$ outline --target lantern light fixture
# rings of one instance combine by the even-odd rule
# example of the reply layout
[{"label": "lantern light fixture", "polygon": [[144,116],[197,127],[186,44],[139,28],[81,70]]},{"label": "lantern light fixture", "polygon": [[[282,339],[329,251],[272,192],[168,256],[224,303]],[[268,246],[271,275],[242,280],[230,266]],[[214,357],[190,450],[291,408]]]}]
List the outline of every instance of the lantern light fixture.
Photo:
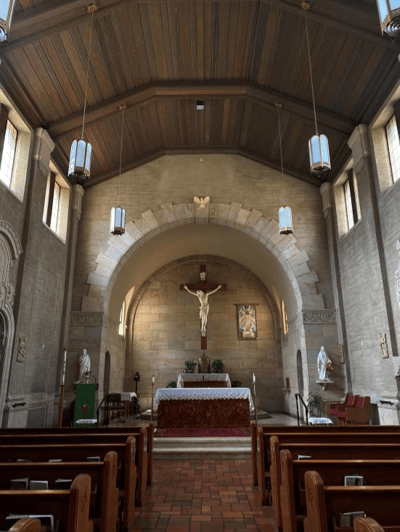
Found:
[{"label": "lantern light fixture", "polygon": [[0,2],[0,42],[3,42],[7,40],[10,29],[12,17],[14,9],[15,0],[8,0]]},{"label": "lantern light fixture", "polygon": [[306,38],[310,76],[310,81],[312,97],[313,109],[315,128],[315,134],[309,141],[310,172],[317,176],[321,176],[327,173],[331,168],[328,138],[326,136],[318,133],[318,127],[316,110],[315,95],[312,72],[312,66],[310,48],[307,16],[307,12],[311,7],[311,1],[303,1],[301,4],[305,14],[305,22]]},{"label": "lantern light fixture", "polygon": [[[279,231],[281,235],[287,235],[293,233],[293,225],[291,208],[288,206],[284,206],[279,209]],[[283,193],[284,191],[284,184],[283,161],[282,136],[281,127],[281,122],[280,111],[283,106],[279,101],[274,104],[278,111],[278,124],[279,136],[280,154],[281,168],[282,188]]]},{"label": "lantern light fixture", "polygon": [[123,235],[125,232],[125,223],[126,213],[124,208],[119,205],[120,197],[120,190],[122,167],[123,134],[124,132],[124,121],[126,106],[125,104],[121,104],[118,108],[121,114],[121,127],[120,146],[119,169],[118,196],[117,206],[111,209],[110,224],[110,233],[119,236]]},{"label": "lantern light fixture", "polygon": [[400,35],[400,0],[377,0],[377,4],[380,21],[380,25],[382,34],[385,34],[392,38],[399,37]]},{"label": "lantern light fixture", "polygon": [[89,43],[87,65],[84,92],[84,99],[83,114],[81,136],[80,140],[74,140],[71,146],[68,174],[69,178],[75,179],[80,182],[90,178],[92,147],[90,143],[84,140],[84,134],[87,103],[87,98],[89,75],[91,50],[93,27],[93,15],[97,8],[96,4],[90,4],[87,12],[91,14]]}]

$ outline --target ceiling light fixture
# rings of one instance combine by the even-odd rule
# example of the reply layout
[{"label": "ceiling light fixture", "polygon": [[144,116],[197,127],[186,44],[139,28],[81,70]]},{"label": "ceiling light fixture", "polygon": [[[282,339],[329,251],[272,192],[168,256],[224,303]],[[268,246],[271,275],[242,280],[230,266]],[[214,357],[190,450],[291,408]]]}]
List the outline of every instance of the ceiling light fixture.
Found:
[{"label": "ceiling light fixture", "polygon": [[74,140],[71,146],[69,165],[68,173],[68,177],[75,179],[79,182],[84,180],[90,177],[92,147],[90,143],[84,140],[84,133],[86,113],[87,103],[87,98],[89,75],[91,50],[93,27],[93,15],[97,8],[96,4],[90,4],[87,12],[91,14],[90,29],[90,33],[87,64],[85,85],[84,92],[84,101],[82,127],[81,136],[81,140]]},{"label": "ceiling light fixture", "polygon": [[3,42],[7,40],[10,29],[11,22],[14,9],[15,0],[11,0],[7,1],[2,1],[0,4],[0,42]]},{"label": "ceiling light fixture", "polygon": [[[293,225],[291,208],[288,206],[284,206],[279,209],[279,230],[281,235],[287,235],[293,233]],[[285,188],[284,183],[283,160],[282,138],[280,110],[281,110],[283,106],[279,101],[274,104],[278,111],[278,123],[279,137],[280,153],[281,169],[282,187],[283,197]]]},{"label": "ceiling light fixture", "polygon": [[310,47],[309,38],[307,18],[307,10],[311,8],[311,3],[308,1],[304,1],[301,5],[305,14],[305,21],[306,37],[308,56],[310,75],[310,80],[312,96],[313,108],[315,127],[315,134],[309,141],[309,147],[310,169],[311,173],[318,176],[325,174],[331,169],[331,166],[328,140],[326,136],[318,133],[318,127],[316,111],[315,96],[312,72],[312,68]]},{"label": "ceiling light fixture", "polygon": [[110,232],[115,235],[123,235],[125,232],[125,220],[126,216],[125,209],[119,205],[120,197],[120,191],[122,168],[122,156],[123,144],[124,122],[124,117],[126,108],[126,104],[121,104],[118,108],[121,114],[121,129],[120,146],[119,169],[118,196],[117,206],[111,209],[110,224]]},{"label": "ceiling light fixture", "polygon": [[382,34],[385,34],[393,38],[400,36],[400,0],[377,0],[378,14],[379,12],[381,30]]}]

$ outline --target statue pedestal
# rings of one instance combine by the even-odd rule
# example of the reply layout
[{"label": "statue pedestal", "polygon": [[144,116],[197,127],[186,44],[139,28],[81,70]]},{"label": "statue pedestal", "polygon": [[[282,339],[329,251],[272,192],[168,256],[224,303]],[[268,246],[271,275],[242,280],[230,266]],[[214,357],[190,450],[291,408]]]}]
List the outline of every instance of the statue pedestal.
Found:
[{"label": "statue pedestal", "polygon": [[334,384],[334,381],[330,379],[319,379],[315,382],[318,384],[323,387],[321,388],[325,391],[327,385],[330,384]]}]

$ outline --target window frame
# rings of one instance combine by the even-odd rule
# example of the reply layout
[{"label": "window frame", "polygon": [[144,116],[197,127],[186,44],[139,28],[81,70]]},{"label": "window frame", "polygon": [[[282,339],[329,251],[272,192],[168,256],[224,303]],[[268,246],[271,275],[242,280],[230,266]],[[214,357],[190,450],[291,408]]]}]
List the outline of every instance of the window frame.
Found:
[{"label": "window frame", "polygon": [[[65,243],[68,231],[69,213],[70,209],[69,205],[70,201],[70,185],[56,168],[54,164],[50,161],[50,170],[47,176],[46,187],[44,198],[43,214],[42,219],[44,225]],[[54,216],[55,194],[58,194],[57,203],[57,213],[56,217]]]},{"label": "window frame", "polygon": [[[360,211],[358,197],[358,192],[356,178],[354,171],[352,169],[347,172],[347,179],[343,182],[344,203],[346,215],[347,229],[349,231],[357,224],[360,219]],[[351,209],[351,214],[349,211],[349,202]],[[346,189],[348,185],[348,187],[349,195]],[[349,220],[351,216],[352,220]],[[348,199],[350,200],[348,203]]]},{"label": "window frame", "polygon": [[[389,158],[389,165],[392,183],[393,184],[400,180],[400,138],[396,113],[394,113],[386,123],[384,127],[386,141]],[[392,121],[394,123],[394,127],[388,132],[388,128]],[[396,146],[392,145],[395,137],[397,139]],[[396,132],[392,134],[391,131]]]}]

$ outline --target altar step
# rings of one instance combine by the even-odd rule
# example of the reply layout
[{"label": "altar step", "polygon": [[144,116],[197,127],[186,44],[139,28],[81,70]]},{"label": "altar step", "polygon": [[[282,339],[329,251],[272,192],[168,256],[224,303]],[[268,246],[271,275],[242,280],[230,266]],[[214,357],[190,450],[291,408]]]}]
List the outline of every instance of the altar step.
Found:
[{"label": "altar step", "polygon": [[154,440],[154,460],[174,460],[197,459],[247,459],[251,457],[251,437],[171,437],[165,438],[157,436]]}]

